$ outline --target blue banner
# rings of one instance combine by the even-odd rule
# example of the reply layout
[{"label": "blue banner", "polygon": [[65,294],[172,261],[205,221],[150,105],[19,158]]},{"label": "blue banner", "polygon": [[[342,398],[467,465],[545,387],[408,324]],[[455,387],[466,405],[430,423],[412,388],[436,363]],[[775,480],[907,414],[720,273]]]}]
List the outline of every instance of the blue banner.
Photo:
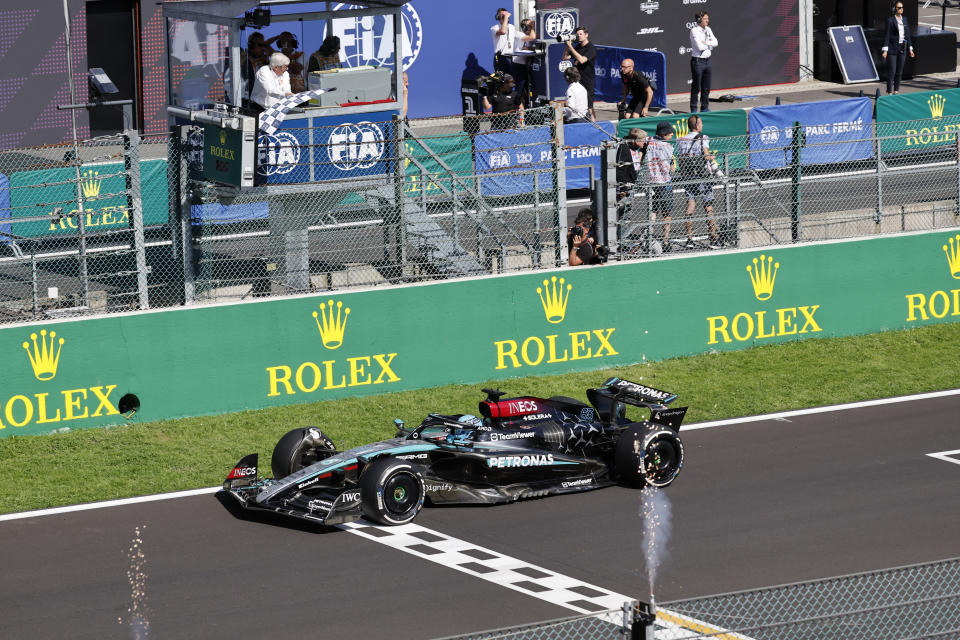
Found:
[{"label": "blue banner", "polygon": [[[601,161],[601,143],[615,138],[616,130],[614,123],[606,121],[594,123],[581,123],[564,125],[564,135],[567,167],[589,165],[593,167],[593,175],[595,179],[600,177]],[[581,189],[590,187],[590,169],[586,168],[572,169],[568,168],[566,172],[566,189]]]},{"label": "blue banner", "polygon": [[870,140],[872,119],[872,101],[867,97],[753,108],[749,113],[749,126],[750,166],[753,170],[783,167],[793,163],[792,153],[793,127],[795,122],[800,122],[806,137],[802,153],[802,164],[822,164],[869,158],[874,154]]},{"label": "blue banner", "polygon": [[[666,106],[666,69],[665,56],[661,52],[597,45],[597,58],[595,62],[595,100],[616,103],[622,100],[622,82],[620,74],[620,64],[624,58],[634,59],[635,69],[646,76],[654,86],[654,95],[650,107],[662,108]],[[550,44],[547,59],[549,67],[551,98],[564,100],[567,84],[562,73],[571,63],[561,60],[566,44]]]},{"label": "blue banner", "polygon": [[481,194],[494,196],[532,193],[535,189],[544,190],[552,189],[552,165],[550,139],[550,131],[547,126],[520,130],[507,130],[475,136],[475,165],[477,174],[481,175]]}]

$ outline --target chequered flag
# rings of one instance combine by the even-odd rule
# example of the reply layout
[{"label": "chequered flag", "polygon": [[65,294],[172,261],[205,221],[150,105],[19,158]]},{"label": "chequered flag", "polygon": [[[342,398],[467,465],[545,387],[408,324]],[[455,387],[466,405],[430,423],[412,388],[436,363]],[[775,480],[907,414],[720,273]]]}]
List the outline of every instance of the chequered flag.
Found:
[{"label": "chequered flag", "polygon": [[335,88],[311,90],[295,94],[284,98],[260,114],[259,119],[259,127],[260,131],[268,135],[272,135],[283,121],[286,114],[293,108],[302,103],[306,102],[327,92],[335,90]]}]

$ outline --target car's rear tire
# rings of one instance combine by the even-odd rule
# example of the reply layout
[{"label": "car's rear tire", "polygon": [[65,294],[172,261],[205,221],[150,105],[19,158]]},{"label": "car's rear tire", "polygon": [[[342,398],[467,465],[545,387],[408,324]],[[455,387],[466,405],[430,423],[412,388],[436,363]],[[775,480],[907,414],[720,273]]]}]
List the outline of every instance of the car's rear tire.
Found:
[{"label": "car's rear tire", "polygon": [[682,443],[676,432],[671,429],[651,424],[637,424],[626,429],[617,442],[615,452],[615,469],[620,479],[628,484],[658,487],[666,487],[674,481],[682,467],[684,456]]},{"label": "car's rear tire", "polygon": [[319,429],[315,427],[306,427],[291,430],[280,439],[275,447],[272,455],[271,464],[274,478],[280,479],[329,456],[336,448],[333,442]]},{"label": "car's rear tire", "polygon": [[364,469],[360,477],[361,505],[365,516],[375,522],[385,525],[399,525],[408,523],[414,519],[422,507],[425,495],[425,489],[423,479],[409,463],[391,458],[383,458],[374,461]]}]

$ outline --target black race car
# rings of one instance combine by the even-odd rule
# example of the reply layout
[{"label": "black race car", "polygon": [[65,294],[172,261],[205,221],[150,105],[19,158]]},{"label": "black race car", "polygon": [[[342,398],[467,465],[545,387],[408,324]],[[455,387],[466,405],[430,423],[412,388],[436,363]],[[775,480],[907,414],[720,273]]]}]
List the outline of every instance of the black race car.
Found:
[{"label": "black race car", "polygon": [[[683,464],[683,448],[678,432],[687,408],[668,408],[677,395],[613,377],[599,387],[585,391],[592,406],[572,398],[557,396],[547,399],[524,397],[504,399],[501,390],[482,389],[488,397],[478,405],[480,416],[430,414],[417,428],[409,429],[398,419],[395,438],[341,452],[317,427],[296,428],[283,436],[275,447],[271,461],[274,478],[258,478],[258,453],[241,459],[227,477],[222,487],[246,509],[273,512],[329,525],[365,518],[387,526],[411,522],[427,498],[432,503],[502,503],[527,498],[588,490],[619,483],[640,486],[666,487],[676,478]],[[651,409],[649,421],[627,422],[625,403]]]}]

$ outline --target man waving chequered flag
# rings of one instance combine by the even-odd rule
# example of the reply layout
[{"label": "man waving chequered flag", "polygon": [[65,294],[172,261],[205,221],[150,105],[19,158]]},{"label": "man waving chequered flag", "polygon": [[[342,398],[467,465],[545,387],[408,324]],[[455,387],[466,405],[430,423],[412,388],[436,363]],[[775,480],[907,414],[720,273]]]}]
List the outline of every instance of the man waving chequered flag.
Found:
[{"label": "man waving chequered flag", "polygon": [[325,89],[310,90],[285,97],[261,113],[259,117],[259,128],[262,133],[269,135],[274,134],[284,119],[286,114],[292,109],[301,104],[330,91],[334,91],[335,87]]}]

